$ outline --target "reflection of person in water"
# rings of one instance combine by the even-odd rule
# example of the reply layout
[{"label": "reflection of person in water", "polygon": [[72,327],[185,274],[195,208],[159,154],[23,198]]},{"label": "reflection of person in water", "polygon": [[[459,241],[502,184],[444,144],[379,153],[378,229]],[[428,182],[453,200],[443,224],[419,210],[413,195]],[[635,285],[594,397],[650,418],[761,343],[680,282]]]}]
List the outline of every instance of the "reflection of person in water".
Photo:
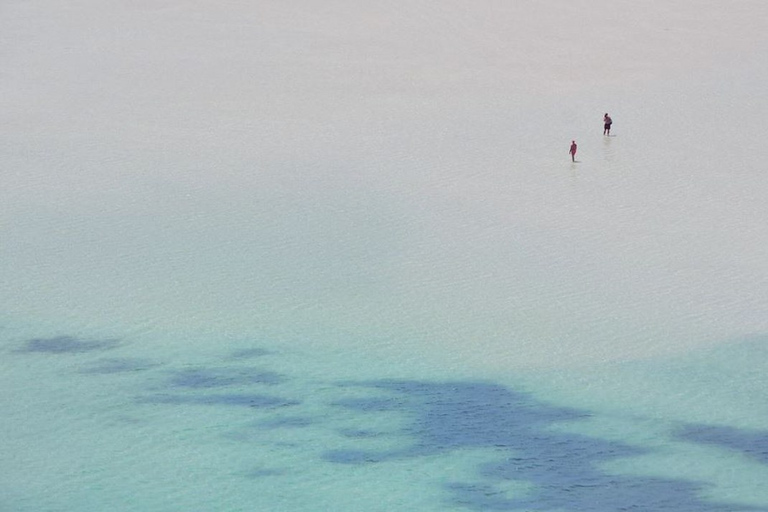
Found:
[{"label": "reflection of person in water", "polygon": [[604,118],[604,130],[603,134],[609,136],[610,136],[610,132],[611,128],[612,120],[608,113],[605,113]]},{"label": "reflection of person in water", "polygon": [[573,161],[575,162],[575,155],[577,151],[577,145],[575,141],[572,141],[572,143],[570,147],[569,153],[571,156]]}]

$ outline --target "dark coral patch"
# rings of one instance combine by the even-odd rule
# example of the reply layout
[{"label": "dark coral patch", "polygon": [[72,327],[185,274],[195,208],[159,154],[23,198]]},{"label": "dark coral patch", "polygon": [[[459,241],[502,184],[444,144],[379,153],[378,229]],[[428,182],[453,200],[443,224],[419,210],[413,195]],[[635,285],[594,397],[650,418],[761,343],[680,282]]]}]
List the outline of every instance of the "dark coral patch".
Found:
[{"label": "dark coral patch", "polygon": [[201,368],[199,369],[188,369],[176,371],[170,381],[170,385],[176,387],[200,389],[244,385],[277,385],[286,379],[276,372],[259,370],[251,368],[223,368],[217,369]]},{"label": "dark coral patch", "polygon": [[259,348],[250,348],[248,349],[243,349],[232,352],[231,357],[235,359],[246,359],[262,357],[271,354],[271,352],[265,349]]},{"label": "dark coral patch", "polygon": [[689,425],[678,433],[679,437],[687,441],[720,447],[741,453],[764,464],[768,464],[768,431],[740,429],[735,427],[708,425]]},{"label": "dark coral patch", "polygon": [[301,428],[311,426],[317,422],[311,418],[302,416],[292,416],[290,417],[276,418],[259,422],[255,426],[265,429]]},{"label": "dark coral patch", "polygon": [[[322,456],[327,462],[349,465],[365,465],[419,457],[431,457],[469,448],[487,448],[497,455],[495,461],[479,464],[469,482],[454,481],[443,484],[453,506],[476,511],[541,511],[545,510],[607,512],[622,510],[672,510],[684,512],[730,512],[766,509],[712,501],[702,498],[707,488],[704,484],[683,479],[657,478],[612,473],[602,468],[610,461],[642,455],[650,450],[617,442],[560,430],[554,427],[561,421],[573,422],[588,418],[587,412],[571,408],[557,407],[536,400],[533,396],[490,383],[474,382],[438,382],[383,380],[357,383],[344,383],[344,387],[367,388],[376,394],[370,398],[340,400],[333,404],[365,415],[385,411],[401,414],[405,423],[395,434],[410,440],[404,446],[381,450],[352,447],[325,451]],[[763,445],[765,436],[734,435],[731,431],[728,436],[730,446]],[[724,431],[687,432],[687,438],[723,444]],[[530,489],[514,497],[500,490],[510,481],[518,481]],[[350,439],[349,431],[341,430],[341,434]],[[381,398],[380,392],[389,392],[389,397]]]},{"label": "dark coral patch", "polygon": [[70,354],[77,354],[114,349],[118,346],[119,342],[111,339],[103,340],[83,340],[78,338],[67,336],[60,336],[51,338],[37,338],[28,340],[22,348],[16,352],[29,353]]},{"label": "dark coral patch", "polygon": [[269,395],[249,394],[222,394],[200,395],[173,395],[161,394],[138,399],[138,403],[181,405],[210,405],[243,406],[255,408],[275,408],[296,405],[301,402],[293,400]]},{"label": "dark coral patch", "polygon": [[288,473],[288,471],[284,469],[253,469],[255,470],[248,471],[243,474],[243,477],[253,479],[258,479],[266,477],[276,476],[280,476],[284,475]]},{"label": "dark coral patch", "polygon": [[146,359],[132,358],[113,358],[109,359],[102,359],[82,369],[80,373],[91,374],[110,374],[136,372],[148,370],[159,366],[159,364]]}]

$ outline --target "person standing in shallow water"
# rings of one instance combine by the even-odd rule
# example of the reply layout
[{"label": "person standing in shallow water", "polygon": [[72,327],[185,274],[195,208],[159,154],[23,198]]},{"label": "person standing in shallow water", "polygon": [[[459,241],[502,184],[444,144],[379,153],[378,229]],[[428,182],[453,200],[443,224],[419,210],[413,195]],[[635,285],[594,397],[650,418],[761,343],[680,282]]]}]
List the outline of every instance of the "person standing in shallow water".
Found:
[{"label": "person standing in shallow water", "polygon": [[611,128],[612,120],[608,113],[605,113],[604,118],[604,130],[603,135],[605,135],[610,136],[610,132]]},{"label": "person standing in shallow water", "polygon": [[574,161],[575,163],[575,155],[577,151],[577,145],[575,141],[572,141],[572,143],[570,147],[569,154],[571,155],[573,163]]}]

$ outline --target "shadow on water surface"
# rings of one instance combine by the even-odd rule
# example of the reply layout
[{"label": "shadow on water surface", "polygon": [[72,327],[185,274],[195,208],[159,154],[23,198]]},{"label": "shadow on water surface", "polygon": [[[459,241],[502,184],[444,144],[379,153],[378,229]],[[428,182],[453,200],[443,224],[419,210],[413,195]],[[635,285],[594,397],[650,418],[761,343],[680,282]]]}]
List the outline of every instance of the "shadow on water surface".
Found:
[{"label": "shadow on water surface", "polygon": [[[551,429],[557,422],[584,419],[588,414],[575,409],[554,407],[537,401],[527,394],[519,393],[495,384],[471,382],[434,382],[383,380],[341,384],[345,387],[361,387],[388,393],[386,397],[348,399],[337,401],[334,405],[365,414],[386,411],[399,411],[407,420],[400,433],[413,441],[408,447],[383,451],[359,450],[329,450],[324,453],[325,461],[342,464],[364,464],[438,455],[469,448],[488,448],[499,454],[499,460],[478,466],[476,478],[469,482],[452,482],[444,484],[453,505],[473,510],[526,511],[574,511],[613,512],[623,510],[703,512],[729,512],[765,509],[708,501],[702,498],[703,485],[686,480],[614,474],[601,470],[602,463],[644,454],[647,450],[616,442]],[[512,481],[530,485],[530,491],[518,497],[507,496],[498,488]]]}]

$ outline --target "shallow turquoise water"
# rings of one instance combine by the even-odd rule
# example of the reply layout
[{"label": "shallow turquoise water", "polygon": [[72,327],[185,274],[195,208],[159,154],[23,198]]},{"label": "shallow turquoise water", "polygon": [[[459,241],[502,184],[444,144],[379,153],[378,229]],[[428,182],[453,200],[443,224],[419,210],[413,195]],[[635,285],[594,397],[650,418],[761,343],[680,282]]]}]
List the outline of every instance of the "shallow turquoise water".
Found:
[{"label": "shallow turquoise water", "polygon": [[429,363],[399,364],[385,359],[264,340],[222,342],[183,352],[168,351],[158,339],[117,339],[77,336],[31,338],[7,326],[3,331],[3,497],[6,510],[276,510],[632,510],[766,510],[767,437],[762,414],[764,340],[752,340],[703,356],[593,367],[588,370],[524,371],[498,375],[440,370]]}]

